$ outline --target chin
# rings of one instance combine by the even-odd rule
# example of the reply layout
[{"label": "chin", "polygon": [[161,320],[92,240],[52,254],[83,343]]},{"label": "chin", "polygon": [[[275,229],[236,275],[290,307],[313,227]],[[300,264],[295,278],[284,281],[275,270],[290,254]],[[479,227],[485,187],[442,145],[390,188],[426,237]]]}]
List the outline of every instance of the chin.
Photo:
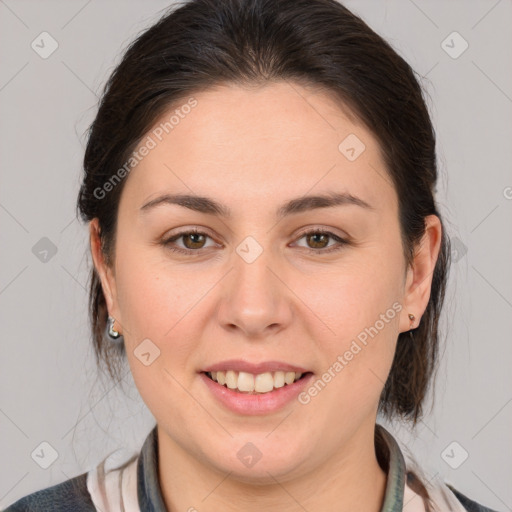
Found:
[{"label": "chin", "polygon": [[[240,443],[235,441],[236,448],[227,447],[210,462],[219,471],[223,474],[230,473],[230,478],[248,484],[264,485],[275,484],[277,479],[280,483],[297,476],[300,469],[305,462],[304,451],[298,447],[290,447],[285,451],[280,447],[268,442],[265,444],[263,440],[259,443],[256,439],[254,443],[250,441]],[[234,456],[226,457],[230,451]]]}]

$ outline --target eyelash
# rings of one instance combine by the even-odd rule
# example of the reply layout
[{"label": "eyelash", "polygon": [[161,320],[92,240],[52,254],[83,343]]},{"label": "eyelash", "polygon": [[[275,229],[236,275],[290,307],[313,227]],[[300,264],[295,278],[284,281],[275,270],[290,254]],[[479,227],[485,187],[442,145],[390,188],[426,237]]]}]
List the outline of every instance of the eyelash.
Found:
[{"label": "eyelash", "polygon": [[[303,248],[310,253],[323,254],[332,253],[341,250],[344,246],[349,244],[349,242],[329,231],[317,229],[313,229],[308,231],[302,232],[297,240],[304,238],[305,236],[314,234],[327,235],[338,243],[340,245],[325,249],[317,249]],[[162,241],[162,244],[168,249],[174,252],[192,256],[192,253],[199,253],[201,249],[194,250],[192,249],[183,249],[170,246],[172,243],[186,235],[195,234],[204,235],[211,238],[208,234],[196,229],[191,229],[189,230],[178,233],[167,239]]]}]

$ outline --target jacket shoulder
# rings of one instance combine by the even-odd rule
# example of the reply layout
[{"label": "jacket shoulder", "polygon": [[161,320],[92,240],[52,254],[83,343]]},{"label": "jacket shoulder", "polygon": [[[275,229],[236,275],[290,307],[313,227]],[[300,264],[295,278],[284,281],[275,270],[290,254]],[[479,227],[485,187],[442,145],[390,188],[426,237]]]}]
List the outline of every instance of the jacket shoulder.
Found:
[{"label": "jacket shoulder", "polygon": [[484,506],[472,500],[454,488],[450,484],[446,484],[449,489],[454,493],[456,497],[463,506],[468,512],[498,512],[485,506]]},{"label": "jacket shoulder", "polygon": [[75,512],[85,512],[96,511],[87,487],[87,472],[50,487],[35,492],[23,497],[8,507],[4,512],[41,512],[51,510],[54,512],[63,512],[71,510]]}]

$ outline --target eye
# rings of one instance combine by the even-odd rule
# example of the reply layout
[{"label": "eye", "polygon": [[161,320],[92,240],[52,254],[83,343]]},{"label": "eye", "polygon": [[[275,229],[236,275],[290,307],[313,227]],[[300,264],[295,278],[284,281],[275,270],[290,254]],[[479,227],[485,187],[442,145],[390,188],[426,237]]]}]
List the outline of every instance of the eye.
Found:
[{"label": "eye", "polygon": [[[198,250],[205,248],[204,244],[207,238],[211,238],[208,234],[192,228],[191,230],[180,232],[163,241],[162,244],[170,250],[176,252],[189,255],[193,252],[198,252]],[[175,242],[181,238],[183,238],[185,248],[180,248],[175,246]]]},{"label": "eye", "polygon": [[[305,238],[308,244],[313,244],[314,248],[306,247],[307,251],[313,253],[331,253],[342,249],[345,244],[346,246],[349,242],[345,240],[333,233],[325,230],[314,229],[302,233],[299,239]],[[329,237],[338,244],[333,244],[329,249],[323,249],[330,246],[327,245]]]},{"label": "eye", "polygon": [[[199,253],[201,249],[209,248],[205,244],[207,239],[211,237],[206,233],[196,229],[192,229],[175,234],[161,242],[163,246],[174,252],[189,255],[195,252]],[[313,244],[314,248],[308,247],[305,248],[308,252],[320,254],[331,253],[339,250],[349,243],[349,242],[329,231],[317,229],[313,229],[302,233],[298,240],[305,238],[308,244]],[[183,238],[183,248],[176,246],[176,241]],[[336,242],[332,246],[327,245],[329,238]]]}]

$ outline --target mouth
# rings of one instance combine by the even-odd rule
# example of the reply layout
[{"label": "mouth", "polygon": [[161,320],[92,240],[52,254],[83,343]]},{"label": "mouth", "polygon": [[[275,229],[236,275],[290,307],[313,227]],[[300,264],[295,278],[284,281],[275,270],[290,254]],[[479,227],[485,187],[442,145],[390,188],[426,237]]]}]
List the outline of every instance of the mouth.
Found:
[{"label": "mouth", "polygon": [[312,375],[312,372],[279,371],[267,372],[257,374],[241,371],[228,370],[226,371],[215,371],[201,372],[211,380],[226,388],[239,393],[251,395],[261,395],[273,392],[277,389],[284,388],[291,385],[300,380]]}]

